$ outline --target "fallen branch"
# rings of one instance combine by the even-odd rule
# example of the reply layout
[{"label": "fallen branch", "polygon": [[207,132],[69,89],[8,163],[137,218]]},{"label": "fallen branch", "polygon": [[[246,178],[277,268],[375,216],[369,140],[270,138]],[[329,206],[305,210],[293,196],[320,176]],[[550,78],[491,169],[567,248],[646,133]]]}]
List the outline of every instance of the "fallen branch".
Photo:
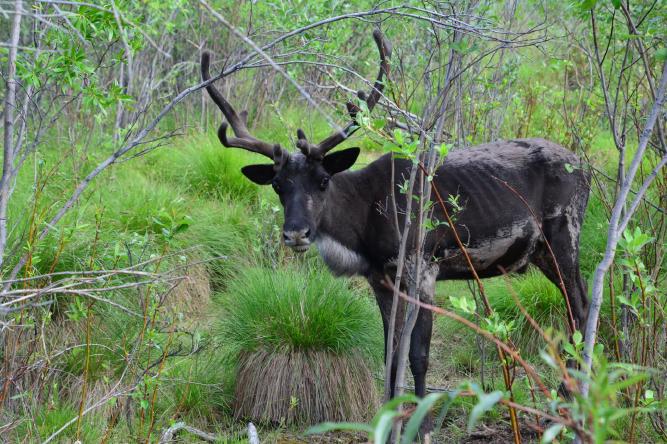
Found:
[{"label": "fallen branch", "polygon": [[173,425],[164,431],[159,441],[159,444],[163,444],[167,443],[172,442],[175,434],[182,430],[184,430],[196,436],[205,441],[210,442],[217,442],[220,438],[213,434],[208,433],[188,425],[184,422],[178,422]]}]

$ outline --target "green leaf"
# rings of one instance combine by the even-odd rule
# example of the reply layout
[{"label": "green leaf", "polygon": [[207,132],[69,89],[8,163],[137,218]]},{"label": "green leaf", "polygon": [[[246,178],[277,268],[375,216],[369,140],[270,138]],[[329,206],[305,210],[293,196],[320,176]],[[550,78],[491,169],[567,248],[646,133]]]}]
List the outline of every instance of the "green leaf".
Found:
[{"label": "green leaf", "polygon": [[621,0],[611,0],[611,2],[615,9],[619,9],[621,6]]},{"label": "green leaf", "polygon": [[657,61],[664,62],[666,59],[667,61],[667,48],[662,48],[658,50],[657,50],[655,54],[655,57]]},{"label": "green leaf", "polygon": [[470,314],[474,314],[476,311],[476,304],[473,299],[469,299],[465,296],[460,296],[458,297],[454,296],[450,296],[449,299],[453,307],[465,313]]},{"label": "green leaf", "polygon": [[386,120],[382,118],[377,118],[379,119],[374,119],[371,124],[371,127],[376,130],[382,129],[386,124]]},{"label": "green leaf", "polygon": [[188,222],[185,222],[181,223],[173,230],[172,235],[175,235],[182,232],[187,230],[189,228],[190,224]]},{"label": "green leaf", "polygon": [[442,143],[439,148],[439,154],[441,158],[443,158],[447,157],[450,147],[448,144],[444,143]]},{"label": "green leaf", "polygon": [[570,173],[574,172],[575,169],[574,166],[569,163],[565,163],[565,165],[564,166],[567,172]]},{"label": "green leaf", "polygon": [[379,416],[375,427],[373,431],[374,439],[374,444],[385,444],[387,441],[392,430],[394,418],[400,414],[394,410],[388,410],[390,411],[385,411]]},{"label": "green leaf", "polygon": [[470,434],[474,427],[479,420],[484,414],[490,410],[502,399],[503,395],[502,391],[495,391],[488,394],[482,394],[478,395],[479,401],[472,410],[469,419],[467,429]]},{"label": "green leaf", "polygon": [[397,145],[399,145],[399,146],[404,144],[404,137],[402,132],[400,129],[396,128],[394,131],[393,135]]},{"label": "green leaf", "polygon": [[594,353],[596,354],[600,354],[604,352],[604,344],[600,343],[596,343],[594,347]]},{"label": "green leaf", "polygon": [[413,394],[406,394],[401,396],[393,398],[385,403],[382,407],[377,413],[372,422],[373,425],[377,424],[382,413],[386,411],[393,410],[397,408],[400,404],[405,403],[417,403],[419,400],[419,398]]},{"label": "green leaf", "polygon": [[624,389],[628,387],[632,386],[644,380],[648,379],[648,375],[644,373],[640,373],[638,374],[628,375],[626,379],[621,380],[614,384],[611,384],[610,387],[619,392]]},{"label": "green leaf", "polygon": [[595,8],[597,1],[598,0],[581,0],[578,5],[581,10],[590,10]]},{"label": "green leaf", "polygon": [[460,389],[456,389],[449,393],[447,398],[445,402],[441,405],[439,414],[434,424],[433,434],[436,434],[441,428],[449,408],[454,401],[460,393]]},{"label": "green leaf", "polygon": [[563,424],[553,424],[546,430],[542,436],[541,442],[542,444],[551,443],[560,433],[564,427]]},{"label": "green leaf", "polygon": [[385,153],[387,152],[394,151],[395,145],[392,141],[386,140],[388,141],[385,141],[382,147],[382,151]]},{"label": "green leaf", "polygon": [[445,395],[444,393],[431,393],[419,401],[415,410],[405,427],[405,430],[401,442],[404,444],[411,444],[415,439],[426,414],[430,411],[435,403]]},{"label": "green leaf", "polygon": [[564,345],[563,343],[563,349],[572,357],[576,356],[576,352],[573,346],[569,343],[565,343]]}]

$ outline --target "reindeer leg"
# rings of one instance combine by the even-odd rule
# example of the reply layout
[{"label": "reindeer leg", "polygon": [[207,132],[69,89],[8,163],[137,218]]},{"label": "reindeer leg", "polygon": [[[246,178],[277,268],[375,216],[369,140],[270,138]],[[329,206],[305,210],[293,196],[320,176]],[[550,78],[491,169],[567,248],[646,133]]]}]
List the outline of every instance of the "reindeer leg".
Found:
[{"label": "reindeer leg", "polygon": [[[579,233],[578,224],[573,222],[573,218],[566,216],[545,220],[543,228],[546,239],[550,245],[559,267],[559,272],[556,271],[552,256],[544,246],[539,247],[531,260],[542,272],[546,277],[555,284],[567,299],[571,309],[575,329],[584,335],[589,305],[587,294],[586,284],[581,275],[579,264]],[[558,390],[563,395],[569,399],[570,393],[562,382]],[[566,367],[576,369],[578,365],[574,359],[567,359]],[[561,286],[561,277],[565,288],[565,293]]]},{"label": "reindeer leg", "polygon": [[[426,395],[426,374],[428,369],[430,345],[432,330],[432,320],[433,316],[431,311],[421,308],[418,314],[417,322],[412,332],[409,355],[410,368],[414,379],[415,387],[415,395],[421,398]],[[433,426],[431,414],[430,413],[425,417],[420,429],[420,438],[421,442],[429,442],[430,436]]]},{"label": "reindeer leg", "polygon": [[432,313],[428,310],[420,309],[417,321],[412,333],[409,355],[409,361],[415,384],[415,394],[419,397],[424,397],[426,393],[425,375],[428,369],[429,359],[430,342],[432,331]]}]

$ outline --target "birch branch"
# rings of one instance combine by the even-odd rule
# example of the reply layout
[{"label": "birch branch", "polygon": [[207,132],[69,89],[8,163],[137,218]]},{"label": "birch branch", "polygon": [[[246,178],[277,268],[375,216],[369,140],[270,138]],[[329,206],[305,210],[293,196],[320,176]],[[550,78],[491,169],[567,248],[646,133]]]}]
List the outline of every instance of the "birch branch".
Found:
[{"label": "birch branch", "polygon": [[16,61],[20,36],[20,29],[22,5],[22,0],[15,1],[15,12],[13,20],[9,48],[5,103],[4,106],[4,130],[3,163],[2,177],[0,181],[0,270],[3,264],[7,238],[7,217],[8,201],[10,197],[11,182],[12,178],[14,153],[13,147],[14,127],[14,115],[16,104]]},{"label": "birch branch", "polygon": [[[641,198],[646,191],[652,180],[656,177],[657,171],[649,176],[638,191],[632,206],[623,219],[623,211],[633,182],[640,166],[654,127],[665,101],[665,91],[667,87],[667,62],[663,64],[662,76],[656,98],[641,135],[638,147],[620,190],[611,214],[608,231],[608,237],[604,257],[597,267],[594,274],[590,308],[586,325],[584,353],[585,370],[590,377],[592,370],[593,350],[596,342],[598,323],[603,296],[604,278],[613,262],[622,231],[636,209]],[[582,383],[582,395],[587,397],[590,386],[588,379]],[[659,168],[665,164],[664,160],[658,164]]]}]

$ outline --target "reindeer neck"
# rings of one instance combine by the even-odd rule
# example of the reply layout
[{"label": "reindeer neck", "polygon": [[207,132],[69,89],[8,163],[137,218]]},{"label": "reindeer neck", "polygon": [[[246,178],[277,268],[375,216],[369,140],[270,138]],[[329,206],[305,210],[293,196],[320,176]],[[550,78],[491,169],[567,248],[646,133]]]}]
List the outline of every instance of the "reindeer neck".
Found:
[{"label": "reindeer neck", "polygon": [[369,268],[365,252],[368,246],[363,244],[362,239],[366,238],[370,213],[373,209],[380,194],[386,193],[383,181],[377,174],[373,163],[363,169],[341,173],[333,177],[330,186],[329,194],[323,210],[323,215],[318,227],[318,236],[316,241],[320,252],[325,262],[334,273],[341,275],[366,274]]}]

